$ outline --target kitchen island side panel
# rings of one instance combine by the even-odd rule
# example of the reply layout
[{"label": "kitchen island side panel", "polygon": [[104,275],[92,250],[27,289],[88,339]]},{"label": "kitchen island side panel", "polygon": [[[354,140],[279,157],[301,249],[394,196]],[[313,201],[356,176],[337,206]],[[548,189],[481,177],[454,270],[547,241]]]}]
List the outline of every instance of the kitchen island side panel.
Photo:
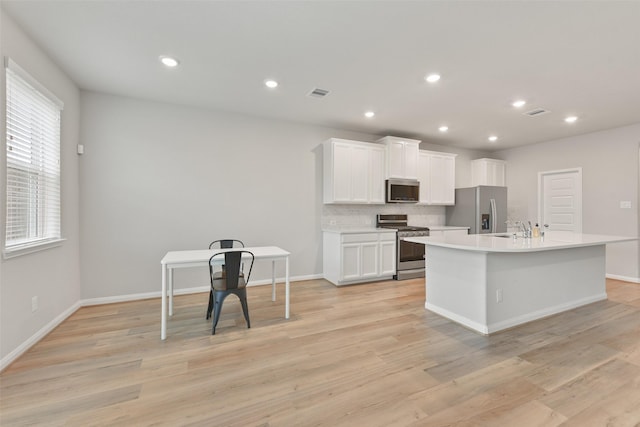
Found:
[{"label": "kitchen island side panel", "polygon": [[487,271],[486,266],[487,254],[483,252],[460,250],[427,245],[426,250],[426,264],[425,285],[426,295],[425,308],[473,329],[486,334],[487,315],[486,288]]},{"label": "kitchen island side panel", "polygon": [[[490,253],[487,259],[487,327],[490,333],[598,301],[606,299],[605,256],[605,245],[593,246],[524,253]],[[498,303],[498,294],[502,300]]]}]

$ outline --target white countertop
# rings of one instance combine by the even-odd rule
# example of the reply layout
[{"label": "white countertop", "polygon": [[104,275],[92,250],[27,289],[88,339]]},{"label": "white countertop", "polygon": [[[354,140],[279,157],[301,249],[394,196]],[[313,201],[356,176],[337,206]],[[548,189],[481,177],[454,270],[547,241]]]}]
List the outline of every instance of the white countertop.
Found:
[{"label": "white countertop", "polygon": [[344,234],[374,233],[395,233],[398,231],[395,229],[385,228],[381,228],[362,226],[330,226],[326,227],[323,227],[321,231],[326,232]]},{"label": "white countertop", "polygon": [[[370,233],[389,232],[394,233],[398,230],[391,228],[378,228],[370,226],[326,226],[322,228],[322,232],[327,232],[347,234],[352,233]],[[471,227],[455,226],[442,226],[438,225],[436,226],[425,226],[431,230],[436,231],[459,230],[467,230]]]},{"label": "white countertop", "polygon": [[429,230],[435,231],[439,231],[458,230],[469,230],[470,228],[471,227],[455,226],[428,226]]},{"label": "white countertop", "polygon": [[[615,236],[574,233],[562,231],[547,231],[544,238],[523,238],[519,236],[514,240],[509,233],[499,233],[495,235],[446,235],[442,237],[408,237],[404,240],[416,243],[441,247],[482,252],[529,252],[599,245],[603,244],[638,240],[636,237]],[[497,237],[497,235],[505,235],[509,237]]]}]

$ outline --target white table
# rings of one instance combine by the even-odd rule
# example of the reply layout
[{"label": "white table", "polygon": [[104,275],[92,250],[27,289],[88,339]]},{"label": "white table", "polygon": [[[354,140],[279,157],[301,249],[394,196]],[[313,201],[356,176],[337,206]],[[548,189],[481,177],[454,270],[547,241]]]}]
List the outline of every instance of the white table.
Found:
[{"label": "white table", "polygon": [[[223,249],[189,250],[183,251],[171,251],[166,254],[161,261],[162,271],[162,288],[161,339],[166,340],[167,314],[173,315],[173,270],[177,268],[189,268],[207,266],[212,255],[219,252],[238,250],[245,250],[253,253],[256,261],[263,260],[272,260],[272,299],[274,302],[276,297],[275,276],[275,262],[278,260],[285,260],[285,318],[289,320],[290,314],[290,299],[289,258],[290,253],[278,247],[272,246],[265,246],[263,247],[254,247]],[[220,264],[224,263],[224,258],[220,256]],[[167,293],[169,297],[169,302],[167,308]]]}]

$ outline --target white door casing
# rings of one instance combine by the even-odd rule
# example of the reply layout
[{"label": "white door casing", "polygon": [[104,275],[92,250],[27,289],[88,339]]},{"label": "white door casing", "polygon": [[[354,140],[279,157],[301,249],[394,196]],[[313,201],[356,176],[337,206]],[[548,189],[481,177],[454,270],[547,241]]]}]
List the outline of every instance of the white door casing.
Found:
[{"label": "white door casing", "polygon": [[577,168],[562,170],[538,172],[538,218],[541,224],[548,224],[550,230],[567,231],[582,233],[582,168]]}]

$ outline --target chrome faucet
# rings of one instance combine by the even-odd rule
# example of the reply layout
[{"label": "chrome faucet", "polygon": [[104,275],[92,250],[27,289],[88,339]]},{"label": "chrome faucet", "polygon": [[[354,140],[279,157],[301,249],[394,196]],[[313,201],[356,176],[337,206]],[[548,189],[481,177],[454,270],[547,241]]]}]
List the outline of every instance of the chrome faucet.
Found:
[{"label": "chrome faucet", "polygon": [[531,223],[532,222],[528,221],[528,228],[527,225],[522,221],[517,221],[516,223],[519,227],[522,232],[522,237],[525,238],[531,238],[532,236],[532,230]]}]

